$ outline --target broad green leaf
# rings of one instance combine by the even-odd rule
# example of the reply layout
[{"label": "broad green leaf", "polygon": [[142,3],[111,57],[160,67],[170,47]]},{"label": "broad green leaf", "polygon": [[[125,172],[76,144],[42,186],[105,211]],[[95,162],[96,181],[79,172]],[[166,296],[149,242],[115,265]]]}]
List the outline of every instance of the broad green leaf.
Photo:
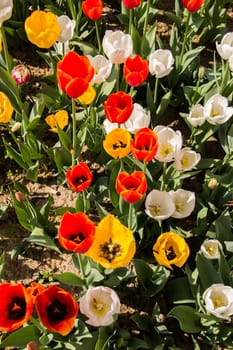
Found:
[{"label": "broad green leaf", "polygon": [[168,314],[168,317],[174,317],[178,320],[181,330],[188,333],[198,333],[203,330],[205,328],[201,325],[200,318],[192,307],[185,305],[175,306]]},{"label": "broad green leaf", "polygon": [[99,330],[99,335],[95,346],[95,350],[105,350],[109,349],[108,344],[111,338],[113,337],[117,330],[116,329],[112,331],[110,327],[100,327]]},{"label": "broad green leaf", "polygon": [[203,290],[203,291],[213,284],[216,283],[223,283],[223,281],[217,270],[214,268],[213,263],[212,261],[206,258],[200,253],[198,253],[197,256],[196,260],[196,264],[198,271],[200,280]]},{"label": "broad green leaf", "polygon": [[19,347],[23,348],[26,347],[27,343],[33,340],[38,341],[39,337],[39,332],[36,326],[30,325],[31,326],[26,326],[15,331],[9,334],[0,344],[0,346],[4,347],[11,346]]},{"label": "broad green leaf", "polygon": [[162,343],[162,340],[160,336],[159,331],[155,328],[154,324],[149,316],[145,315],[142,315],[136,314],[130,317],[135,323],[136,323],[139,328],[139,329],[143,331],[143,335],[146,342],[149,346],[150,349],[154,349],[155,347],[156,346]]},{"label": "broad green leaf", "polygon": [[5,264],[5,252],[3,252],[0,256],[0,279],[2,275],[4,270]]},{"label": "broad green leaf", "polygon": [[30,236],[24,239],[28,242],[42,246],[46,247],[46,248],[54,250],[59,253],[61,254],[61,252],[54,242],[52,238],[48,235],[45,233],[44,229],[39,227],[35,227],[32,232]]},{"label": "broad green leaf", "polygon": [[81,278],[76,275],[76,274],[69,272],[64,272],[66,273],[58,274],[53,274],[53,278],[63,283],[71,286],[75,286],[80,287],[78,286],[83,286],[85,285],[85,281]]},{"label": "broad green leaf", "polygon": [[0,219],[3,217],[7,210],[9,206],[8,204],[0,204]]}]

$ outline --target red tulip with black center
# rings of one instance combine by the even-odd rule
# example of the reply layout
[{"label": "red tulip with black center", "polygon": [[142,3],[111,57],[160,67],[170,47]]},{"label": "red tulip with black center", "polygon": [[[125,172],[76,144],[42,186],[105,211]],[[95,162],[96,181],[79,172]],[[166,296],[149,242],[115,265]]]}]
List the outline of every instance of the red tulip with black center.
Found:
[{"label": "red tulip with black center", "polygon": [[147,183],[145,174],[141,171],[136,171],[131,174],[126,173],[128,172],[123,172],[119,173],[116,179],[116,190],[121,197],[127,202],[129,203],[133,203],[138,201],[142,199],[143,195],[147,190]]},{"label": "red tulip with black center", "polygon": [[80,163],[76,165],[66,172],[66,178],[68,186],[74,191],[77,192],[81,192],[85,190],[85,189],[89,187],[92,181],[93,175],[89,168],[87,164],[83,162],[80,162]]},{"label": "red tulip with black center", "polygon": [[41,322],[49,331],[58,333],[64,336],[70,333],[73,328],[76,317],[78,313],[78,304],[72,295],[68,292],[54,285],[53,285],[38,294],[35,300],[35,305],[37,313]]},{"label": "red tulip with black center", "polygon": [[0,331],[4,331],[9,332],[13,331],[19,328],[30,319],[33,309],[33,304],[32,299],[26,288],[22,284],[10,283],[5,283],[0,285]]},{"label": "red tulip with black center", "polygon": [[131,86],[135,87],[140,85],[147,79],[149,71],[149,65],[147,60],[141,58],[140,55],[137,55],[133,57],[129,57],[125,62],[123,71],[124,77],[127,83]]},{"label": "red tulip with black center", "polygon": [[85,253],[89,249],[93,242],[95,235],[95,229],[96,227],[94,223],[89,219],[87,215],[82,212],[74,213],[66,212],[62,217],[58,231],[58,240],[60,244],[64,249],[72,251],[76,253]]},{"label": "red tulip with black center", "polygon": [[158,141],[158,137],[157,135],[152,129],[148,128],[142,128],[138,130],[137,130],[134,136],[134,140],[131,141],[131,147],[132,153],[135,159],[142,161],[147,162],[151,161],[154,157],[158,149],[159,144]]}]

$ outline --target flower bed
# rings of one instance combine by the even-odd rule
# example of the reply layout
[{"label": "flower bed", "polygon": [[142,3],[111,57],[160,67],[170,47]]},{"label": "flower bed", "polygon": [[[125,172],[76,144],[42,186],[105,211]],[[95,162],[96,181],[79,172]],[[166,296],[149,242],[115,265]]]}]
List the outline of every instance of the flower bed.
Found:
[{"label": "flower bed", "polygon": [[[230,349],[232,341],[233,290],[232,273],[232,212],[233,78],[233,35],[226,26],[230,3],[190,0],[175,1],[169,9],[158,1],[123,0],[114,4],[114,28],[107,22],[111,15],[101,0],[88,0],[78,3],[58,1],[24,2],[5,0],[0,6],[1,39],[0,84],[1,161],[8,180],[13,179],[8,187],[12,207],[2,203],[0,207],[0,218],[3,228],[5,215],[15,214],[25,237],[17,239],[21,249],[12,248],[12,260],[2,251],[0,262],[2,281],[0,285],[0,346],[21,349],[208,349],[226,347]],[[22,257],[26,260],[30,250],[41,253],[50,252],[59,260],[70,259],[67,267],[22,277],[8,275],[9,264]],[[40,77],[37,85],[33,86],[28,68],[22,62],[14,66],[14,40],[17,36],[18,51],[28,48],[45,62],[48,74]],[[73,198],[57,205],[55,193],[44,194],[42,203],[33,199],[33,184],[38,185],[47,172],[59,190]],[[158,18],[165,17],[170,29],[169,35],[164,38],[158,32]],[[212,141],[218,144],[218,152],[211,150]],[[208,53],[208,62],[202,63]]]}]

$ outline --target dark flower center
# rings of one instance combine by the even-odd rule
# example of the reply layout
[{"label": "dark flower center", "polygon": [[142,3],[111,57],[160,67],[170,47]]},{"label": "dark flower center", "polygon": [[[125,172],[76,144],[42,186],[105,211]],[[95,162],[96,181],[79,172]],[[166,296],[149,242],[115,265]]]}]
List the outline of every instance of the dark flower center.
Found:
[{"label": "dark flower center", "polygon": [[7,307],[8,319],[17,320],[18,320],[24,317],[26,312],[26,300],[19,297],[14,297],[11,302]]},{"label": "dark flower center", "polygon": [[48,321],[52,323],[54,322],[58,322],[64,320],[68,313],[66,309],[66,305],[61,303],[59,300],[55,299],[53,302],[46,307],[46,311],[48,316]]},{"label": "dark flower center", "polygon": [[70,238],[70,240],[76,242],[74,243],[80,244],[84,239],[85,241],[85,235],[81,232],[80,232],[76,234],[72,234]]},{"label": "dark flower center", "polygon": [[119,141],[113,144],[113,150],[115,150],[119,148],[126,148],[127,146],[127,144],[123,143],[120,139]]},{"label": "dark flower center", "polygon": [[121,245],[116,243],[113,243],[111,238],[110,237],[109,242],[105,242],[105,243],[100,245],[100,249],[102,253],[101,257],[105,258],[110,263],[114,260],[116,256],[120,256],[121,255],[120,253],[121,249]]},{"label": "dark flower center", "polygon": [[76,186],[82,185],[83,183],[87,181],[87,178],[83,176],[79,176],[81,177],[77,177],[73,180],[73,184]]},{"label": "dark flower center", "polygon": [[168,260],[172,260],[176,258],[176,255],[172,246],[171,245],[167,251],[166,250],[166,255]]}]

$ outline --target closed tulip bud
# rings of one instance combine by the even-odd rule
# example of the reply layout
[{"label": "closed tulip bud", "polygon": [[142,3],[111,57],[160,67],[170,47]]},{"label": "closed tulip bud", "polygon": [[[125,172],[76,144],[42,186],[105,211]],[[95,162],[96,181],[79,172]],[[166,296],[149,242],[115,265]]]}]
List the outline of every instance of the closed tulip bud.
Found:
[{"label": "closed tulip bud", "polygon": [[17,192],[15,192],[15,197],[18,202],[24,202],[25,201],[25,197],[24,193],[23,193],[19,191]]},{"label": "closed tulip bud", "polygon": [[25,66],[21,64],[20,64],[16,66],[15,66],[11,72],[11,74],[17,85],[21,85],[25,84],[29,81],[30,77],[30,73],[29,69]]},{"label": "closed tulip bud", "polygon": [[30,341],[27,345],[27,350],[39,350],[39,346],[38,342],[34,341]]},{"label": "closed tulip bud", "polygon": [[12,126],[11,131],[14,133],[20,129],[21,127],[21,123],[19,122],[17,122]]},{"label": "closed tulip bud", "polygon": [[212,190],[213,190],[218,186],[218,182],[215,178],[211,178],[208,183],[208,188]]}]

